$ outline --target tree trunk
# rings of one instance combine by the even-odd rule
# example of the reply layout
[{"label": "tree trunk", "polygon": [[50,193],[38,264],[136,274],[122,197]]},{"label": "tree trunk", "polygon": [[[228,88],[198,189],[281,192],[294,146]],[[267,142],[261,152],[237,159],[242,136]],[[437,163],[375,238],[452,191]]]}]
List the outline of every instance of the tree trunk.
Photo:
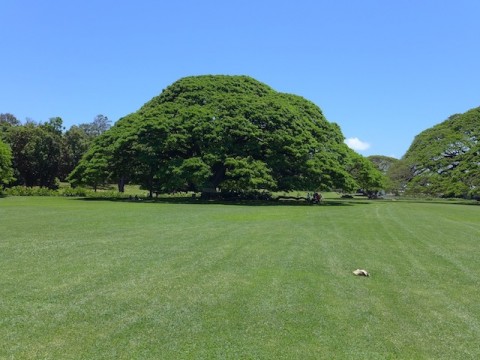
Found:
[{"label": "tree trunk", "polygon": [[125,189],[124,191],[125,185],[125,178],[122,174],[122,177],[121,175],[118,181],[118,190],[120,193],[124,193]]},{"label": "tree trunk", "polygon": [[216,189],[218,186],[225,178],[226,169],[223,164],[219,164],[215,166],[214,166],[213,170],[214,174],[212,180],[213,187]]},{"label": "tree trunk", "polygon": [[153,174],[151,170],[150,175],[150,177],[148,183],[149,187],[148,185],[149,191],[149,198],[153,198],[153,185],[154,181],[153,178]]}]

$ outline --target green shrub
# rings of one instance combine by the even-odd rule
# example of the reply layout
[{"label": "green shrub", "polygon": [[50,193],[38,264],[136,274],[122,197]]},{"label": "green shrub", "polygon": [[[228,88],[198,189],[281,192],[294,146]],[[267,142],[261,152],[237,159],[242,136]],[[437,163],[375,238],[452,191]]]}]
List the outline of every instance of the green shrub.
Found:
[{"label": "green shrub", "polygon": [[70,188],[72,187],[68,188],[67,187],[62,189],[61,188],[60,192],[63,196],[72,197],[87,197],[92,191],[82,187]]},{"label": "green shrub", "polygon": [[54,190],[42,187],[31,187],[19,186],[15,186],[10,188],[5,189],[5,194],[13,196],[57,196],[60,194],[55,190]]},{"label": "green shrub", "polygon": [[121,193],[117,191],[113,190],[109,190],[111,191],[96,191],[98,192],[89,191],[86,196],[90,198],[124,198],[129,196],[124,193]]}]

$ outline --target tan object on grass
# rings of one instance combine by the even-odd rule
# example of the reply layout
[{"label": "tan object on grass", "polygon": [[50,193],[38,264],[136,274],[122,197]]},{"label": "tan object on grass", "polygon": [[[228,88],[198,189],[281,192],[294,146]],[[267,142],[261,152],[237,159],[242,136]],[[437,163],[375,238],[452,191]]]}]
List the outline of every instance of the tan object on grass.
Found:
[{"label": "tan object on grass", "polygon": [[367,276],[368,278],[369,274],[366,270],[361,269],[357,269],[353,271],[353,274],[359,276]]}]

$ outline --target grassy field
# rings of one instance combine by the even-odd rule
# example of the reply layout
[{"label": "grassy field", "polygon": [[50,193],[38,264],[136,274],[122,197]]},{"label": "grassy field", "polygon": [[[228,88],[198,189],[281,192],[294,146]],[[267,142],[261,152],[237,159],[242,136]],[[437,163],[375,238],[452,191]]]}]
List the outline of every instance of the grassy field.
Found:
[{"label": "grassy field", "polygon": [[[206,204],[83,200],[63,198],[0,197],[0,359],[476,359],[480,356],[480,206],[451,203],[392,201],[331,200],[319,206]],[[372,277],[354,277],[351,271],[359,267],[370,270]]]}]

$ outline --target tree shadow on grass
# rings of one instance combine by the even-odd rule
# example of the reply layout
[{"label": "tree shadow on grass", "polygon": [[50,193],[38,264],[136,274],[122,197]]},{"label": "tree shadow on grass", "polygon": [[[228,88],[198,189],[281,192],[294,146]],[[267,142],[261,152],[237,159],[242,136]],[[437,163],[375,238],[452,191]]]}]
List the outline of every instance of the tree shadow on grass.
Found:
[{"label": "tree shadow on grass", "polygon": [[336,199],[334,200],[324,200],[319,204],[313,204],[306,201],[298,200],[278,200],[274,199],[270,200],[249,200],[237,199],[221,200],[219,199],[207,200],[199,198],[185,197],[166,197],[144,198],[133,199],[125,198],[105,198],[101,197],[93,198],[74,198],[76,200],[92,202],[99,201],[105,201],[126,203],[139,204],[178,204],[201,205],[224,205],[257,206],[293,206],[316,207],[345,206],[364,205],[372,203],[369,201]]},{"label": "tree shadow on grass", "polygon": [[400,203],[413,203],[420,204],[420,203],[436,205],[459,205],[480,206],[480,200],[458,199],[398,199],[397,201]]}]

